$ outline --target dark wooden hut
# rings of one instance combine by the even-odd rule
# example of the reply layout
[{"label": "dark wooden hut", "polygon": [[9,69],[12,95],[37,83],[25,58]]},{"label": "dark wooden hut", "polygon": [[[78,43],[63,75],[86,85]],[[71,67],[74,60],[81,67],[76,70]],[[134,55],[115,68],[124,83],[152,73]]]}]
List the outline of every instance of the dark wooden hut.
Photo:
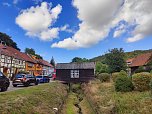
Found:
[{"label": "dark wooden hut", "polygon": [[94,79],[95,75],[95,63],[93,62],[86,62],[84,63],[58,63],[56,67],[56,79],[60,81],[62,81],[66,83],[71,83],[69,82],[75,83],[84,82],[88,82],[90,80]]}]

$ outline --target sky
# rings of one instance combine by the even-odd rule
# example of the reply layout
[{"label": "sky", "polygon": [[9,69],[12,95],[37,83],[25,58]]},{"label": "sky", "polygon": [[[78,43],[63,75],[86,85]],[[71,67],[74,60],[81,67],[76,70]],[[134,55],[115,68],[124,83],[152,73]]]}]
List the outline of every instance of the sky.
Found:
[{"label": "sky", "polygon": [[89,59],[106,53],[109,49],[116,48],[123,48],[126,52],[136,50],[141,50],[152,49],[151,42],[152,44],[152,6],[151,8],[152,0],[87,0],[0,0],[0,31],[9,35],[17,44],[19,48],[23,51],[26,47],[35,49],[36,53],[40,54],[46,60],[51,61],[52,55],[57,63],[62,63],[71,62],[72,58],[77,57],[85,58]]}]

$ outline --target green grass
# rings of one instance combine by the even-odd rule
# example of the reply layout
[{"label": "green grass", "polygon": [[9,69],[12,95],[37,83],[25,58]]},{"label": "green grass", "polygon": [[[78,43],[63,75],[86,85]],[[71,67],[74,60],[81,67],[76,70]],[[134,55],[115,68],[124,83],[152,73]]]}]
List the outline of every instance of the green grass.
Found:
[{"label": "green grass", "polygon": [[85,114],[95,114],[93,111],[93,110],[88,101],[85,96],[82,101],[80,103],[80,107],[82,107],[82,113]]},{"label": "green grass", "polygon": [[71,92],[70,94],[69,92],[69,95],[63,107],[62,113],[65,114],[77,114],[78,113],[78,109],[74,104],[78,102],[78,101],[77,97],[75,93]]},{"label": "green grass", "polygon": [[87,84],[85,87],[85,92],[87,97],[91,102],[96,110],[97,108],[98,110],[98,112],[104,114],[108,114],[111,112],[113,112],[119,114],[151,114],[152,112],[152,96],[150,93],[150,91],[140,92],[135,91],[122,93],[123,92],[115,92],[114,87],[112,83],[107,83],[94,82]]},{"label": "green grass", "polygon": [[66,86],[63,85],[57,82],[52,83],[46,84],[35,86],[34,86],[27,88],[14,91],[2,93],[0,93],[0,112],[1,114],[5,113],[10,114],[46,114],[54,114],[53,109],[54,107],[58,107],[61,105],[67,94]]}]

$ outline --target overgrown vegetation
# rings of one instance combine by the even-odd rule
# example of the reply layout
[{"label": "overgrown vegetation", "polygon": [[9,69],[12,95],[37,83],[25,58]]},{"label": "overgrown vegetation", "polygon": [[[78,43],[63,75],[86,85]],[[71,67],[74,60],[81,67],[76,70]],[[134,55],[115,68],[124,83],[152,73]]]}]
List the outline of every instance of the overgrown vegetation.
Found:
[{"label": "overgrown vegetation", "polygon": [[98,74],[97,77],[101,82],[110,82],[110,74],[106,73],[100,73],[102,74]]},{"label": "overgrown vegetation", "polygon": [[150,81],[152,78],[151,74],[147,72],[141,72],[143,73],[138,73],[133,75],[132,78],[133,83],[135,90],[139,91],[143,91],[148,90],[150,89],[149,85]]},{"label": "overgrown vegetation", "polygon": [[121,77],[127,77],[128,76],[126,72],[123,70],[122,70],[119,72],[112,73],[112,79],[115,83],[116,78]]},{"label": "overgrown vegetation", "polygon": [[108,73],[109,71],[108,70],[108,66],[107,65],[100,62],[97,62],[96,65],[96,72],[95,70],[96,75],[98,75],[102,73]]},{"label": "overgrown vegetation", "polygon": [[114,87],[113,83],[102,83],[99,81],[94,81],[87,84],[85,85],[84,90],[87,96],[87,99],[89,99],[91,103],[94,107],[95,110],[97,111],[96,114],[151,114],[152,110],[152,98],[150,94],[150,91],[141,92],[135,91],[123,93],[121,92],[116,92]]},{"label": "overgrown vegetation", "polygon": [[67,90],[66,86],[57,82],[53,82],[53,83],[46,84],[35,86],[10,92],[0,93],[0,113],[3,114],[54,114],[53,108],[60,108],[60,107],[64,100],[67,95]]},{"label": "overgrown vegetation", "polygon": [[127,77],[123,77],[125,76],[116,78],[115,85],[115,90],[118,92],[128,92],[133,90],[134,88],[134,87],[131,80]]}]

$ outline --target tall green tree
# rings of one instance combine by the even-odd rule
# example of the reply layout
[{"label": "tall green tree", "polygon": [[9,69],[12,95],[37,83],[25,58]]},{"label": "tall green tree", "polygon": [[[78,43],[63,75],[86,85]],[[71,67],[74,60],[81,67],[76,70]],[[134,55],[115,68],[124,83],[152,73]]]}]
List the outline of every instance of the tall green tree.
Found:
[{"label": "tall green tree", "polygon": [[125,60],[125,54],[123,49],[122,48],[118,49],[119,48],[115,48],[111,50],[108,50],[110,51],[106,54],[105,55],[105,62],[108,66],[108,69],[110,73],[116,72],[120,72],[122,70],[126,70],[127,66]]},{"label": "tall green tree", "polygon": [[5,45],[6,43],[6,45],[14,48],[20,51],[20,50],[17,45],[16,42],[14,42],[11,38],[11,37],[4,33],[1,33],[0,31],[0,42],[4,42]]},{"label": "tall green tree", "polygon": [[34,55],[39,59],[43,59],[43,57],[38,54],[36,54],[35,50],[32,48],[25,48],[25,53],[28,54]]},{"label": "tall green tree", "polygon": [[82,62],[87,62],[89,60],[85,58],[76,57],[72,59],[72,63],[75,62],[81,63]]},{"label": "tall green tree", "polygon": [[52,58],[50,62],[51,65],[55,67],[55,61],[53,57]]}]

